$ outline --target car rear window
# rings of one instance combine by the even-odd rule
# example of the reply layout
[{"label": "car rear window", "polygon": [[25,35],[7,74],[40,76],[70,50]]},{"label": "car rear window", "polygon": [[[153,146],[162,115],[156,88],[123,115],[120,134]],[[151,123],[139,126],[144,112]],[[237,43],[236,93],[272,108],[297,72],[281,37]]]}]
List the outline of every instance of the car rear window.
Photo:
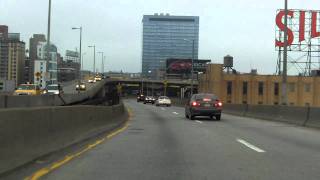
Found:
[{"label": "car rear window", "polygon": [[195,98],[197,101],[212,101],[217,100],[217,96],[210,94],[198,94],[200,95],[196,95]]}]

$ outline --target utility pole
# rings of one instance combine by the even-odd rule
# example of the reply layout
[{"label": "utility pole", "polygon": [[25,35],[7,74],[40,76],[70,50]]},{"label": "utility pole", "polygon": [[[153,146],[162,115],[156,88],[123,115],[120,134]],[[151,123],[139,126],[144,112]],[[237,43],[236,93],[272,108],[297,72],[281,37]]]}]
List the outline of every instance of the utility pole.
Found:
[{"label": "utility pole", "polygon": [[93,67],[93,72],[95,76],[96,73],[95,63],[95,59],[96,51],[95,50],[96,46],[94,45],[90,46],[88,46],[89,48],[93,48],[94,52],[94,56]]},{"label": "utility pole", "polygon": [[194,48],[195,44],[194,43],[194,38],[192,41],[192,64],[191,75],[192,73],[191,78],[191,98],[193,94],[193,87],[194,81],[193,83],[194,79]]},{"label": "utility pole", "polygon": [[[49,0],[48,15],[47,33],[47,47],[46,51],[47,49],[46,55],[47,53],[47,62],[46,66],[47,68],[47,72],[49,72],[51,71],[48,71],[49,64],[50,58],[50,36],[51,30],[50,32],[51,26],[51,0]],[[51,84],[52,82],[52,77],[50,76],[53,76],[49,73],[49,78]]]},{"label": "utility pole", "polygon": [[[80,30],[80,38],[79,42],[80,40],[80,46],[79,44],[80,49],[79,58],[79,62],[78,62],[80,66],[79,68],[78,79],[78,84],[80,88],[81,79],[82,75],[81,77],[81,72],[82,68],[81,70],[82,62],[82,26],[78,27],[80,28],[73,27],[72,30]],[[78,93],[80,93],[80,89],[79,88]]]},{"label": "utility pole", "polygon": [[98,54],[101,54],[101,70],[100,68],[101,72],[102,73],[103,73],[103,69],[102,71],[103,67],[103,64],[104,52],[98,52]]},{"label": "utility pole", "polygon": [[281,98],[282,102],[282,105],[287,105],[287,54],[288,36],[288,30],[287,26],[288,22],[288,2],[289,1],[285,0],[285,12],[284,27],[285,25],[284,32],[284,43],[283,60],[283,64],[282,81],[282,94]]},{"label": "utility pole", "polygon": [[105,73],[104,70],[104,61],[106,57],[105,55],[102,60],[102,73],[104,74]]}]

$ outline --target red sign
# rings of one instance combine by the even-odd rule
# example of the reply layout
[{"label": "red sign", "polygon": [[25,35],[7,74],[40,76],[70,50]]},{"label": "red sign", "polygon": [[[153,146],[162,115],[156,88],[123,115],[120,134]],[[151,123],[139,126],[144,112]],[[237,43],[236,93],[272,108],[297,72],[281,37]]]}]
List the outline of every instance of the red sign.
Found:
[{"label": "red sign", "polygon": [[[319,22],[319,11],[294,10],[288,10],[288,27],[287,25],[288,33],[288,46],[301,44],[301,42],[319,37],[320,37],[320,27],[319,29],[320,24],[316,24]],[[285,12],[284,10],[280,10],[277,15],[276,18],[276,23],[279,33],[283,33],[285,29],[285,24],[284,26],[283,20],[285,16]],[[282,36],[278,36],[275,43],[277,47],[284,47],[283,36],[282,34]]]}]

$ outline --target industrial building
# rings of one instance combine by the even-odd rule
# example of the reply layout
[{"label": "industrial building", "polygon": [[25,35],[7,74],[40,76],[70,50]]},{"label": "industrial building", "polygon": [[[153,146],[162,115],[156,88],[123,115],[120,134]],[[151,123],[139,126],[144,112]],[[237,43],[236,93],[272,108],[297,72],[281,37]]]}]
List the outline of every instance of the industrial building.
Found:
[{"label": "industrial building", "polygon": [[[255,70],[250,73],[240,73],[232,69],[232,62],[226,62],[226,59],[224,64],[212,64],[208,65],[206,73],[201,75],[199,79],[199,92],[210,93],[214,93],[225,103],[239,104],[266,105],[281,105],[281,92],[282,76],[278,75],[259,75]],[[288,88],[287,86],[288,102],[288,106],[301,106],[320,107],[320,77],[316,72],[313,76],[288,76]]]}]

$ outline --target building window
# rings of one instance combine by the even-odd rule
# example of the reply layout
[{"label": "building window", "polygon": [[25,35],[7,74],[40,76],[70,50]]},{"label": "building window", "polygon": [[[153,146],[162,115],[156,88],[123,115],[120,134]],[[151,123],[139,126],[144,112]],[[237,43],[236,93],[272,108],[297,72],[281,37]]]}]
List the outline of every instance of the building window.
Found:
[{"label": "building window", "polygon": [[274,95],[277,96],[279,95],[279,83],[277,82],[275,83],[274,84]]},{"label": "building window", "polygon": [[243,88],[242,93],[243,95],[247,95],[248,91],[248,82],[243,82]]},{"label": "building window", "polygon": [[264,86],[263,82],[259,82],[258,85],[258,93],[259,95],[263,95],[263,84]]},{"label": "building window", "polygon": [[310,103],[305,103],[305,106],[309,107],[310,105]]},{"label": "building window", "polygon": [[291,92],[295,92],[295,83],[289,83],[289,91]]},{"label": "building window", "polygon": [[291,104],[289,105],[294,106],[294,103],[292,102],[289,103]]},{"label": "building window", "polygon": [[232,93],[232,81],[228,81],[227,84],[227,95],[231,95]]},{"label": "building window", "polygon": [[247,104],[247,101],[244,101],[241,103],[246,104]]},{"label": "building window", "polygon": [[264,103],[261,101],[259,101],[258,104],[261,105]]},{"label": "building window", "polygon": [[304,85],[305,92],[310,92],[311,88],[311,84],[309,83],[308,83]]},{"label": "building window", "polygon": [[278,102],[274,102],[274,105],[279,105],[279,103]]}]

